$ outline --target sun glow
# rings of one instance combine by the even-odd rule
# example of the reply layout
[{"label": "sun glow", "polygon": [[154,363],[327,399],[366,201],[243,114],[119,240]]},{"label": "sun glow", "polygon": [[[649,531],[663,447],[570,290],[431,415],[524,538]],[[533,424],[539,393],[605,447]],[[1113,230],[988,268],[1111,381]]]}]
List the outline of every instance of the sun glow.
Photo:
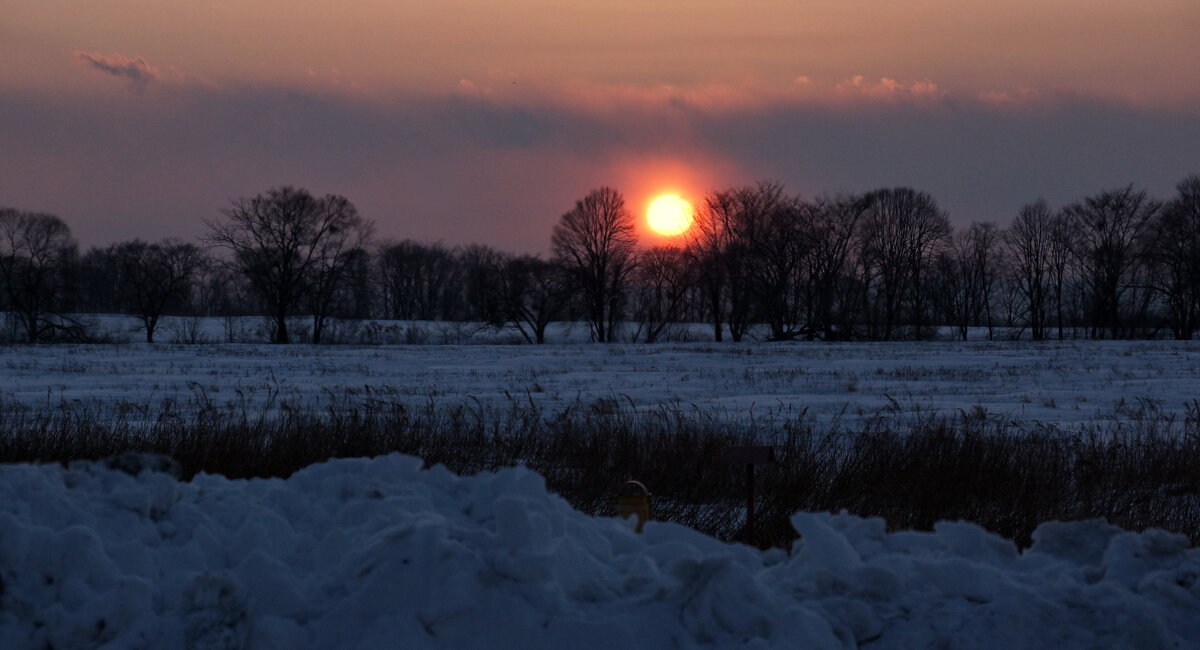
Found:
[{"label": "sun glow", "polygon": [[650,228],[660,235],[669,237],[679,235],[687,231],[694,221],[693,208],[688,202],[676,194],[660,195],[652,201],[647,210],[647,222]]}]

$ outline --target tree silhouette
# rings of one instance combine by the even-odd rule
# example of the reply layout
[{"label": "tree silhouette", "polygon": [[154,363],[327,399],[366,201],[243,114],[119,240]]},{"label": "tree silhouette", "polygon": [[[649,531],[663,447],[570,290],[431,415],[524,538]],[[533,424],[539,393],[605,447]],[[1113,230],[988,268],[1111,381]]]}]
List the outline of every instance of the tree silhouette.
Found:
[{"label": "tree silhouette", "polygon": [[553,230],[552,245],[556,261],[562,267],[584,303],[584,310],[595,340],[599,342],[614,341],[616,326],[622,312],[625,289],[635,265],[634,249],[636,240],[633,217],[626,207],[624,197],[613,188],[603,187],[592,191],[563,216]]},{"label": "tree silhouette", "polygon": [[952,231],[948,217],[929,194],[905,187],[874,190],[863,196],[862,257],[870,270],[868,277],[879,279],[883,312],[883,340],[890,340],[902,320],[902,309],[907,303],[910,307],[915,338],[921,338],[924,321],[925,276],[940,247],[946,243]]},{"label": "tree silhouette", "polygon": [[840,335],[835,330],[835,310],[839,301],[850,312],[849,305],[852,301],[846,295],[840,295],[839,288],[848,283],[846,278],[852,249],[862,211],[862,204],[854,196],[836,196],[831,198],[819,198],[813,205],[808,222],[809,236],[809,246],[804,261],[808,296],[808,338],[812,339],[819,335],[826,340],[832,340]]},{"label": "tree silhouette", "polygon": [[13,209],[0,209],[0,275],[8,310],[16,315],[29,343],[39,343],[64,326],[51,317],[62,305],[70,288],[70,272],[76,263],[77,247],[66,224],[54,215],[20,211]]},{"label": "tree silhouette", "polygon": [[[253,291],[263,302],[274,326],[272,343],[289,343],[287,321],[308,292],[323,294],[333,291],[346,268],[346,260],[368,235],[370,227],[359,215],[352,202],[334,194],[315,199],[307,190],[284,186],[249,199],[243,198],[234,200],[231,207],[223,211],[226,222],[206,222],[211,230],[208,242],[232,250],[234,266],[247,278]],[[324,313],[315,313],[314,337],[318,336]]]},{"label": "tree silhouette", "polygon": [[1188,176],[1177,185],[1177,195],[1165,205],[1159,216],[1153,222],[1146,252],[1152,266],[1151,285],[1163,298],[1167,312],[1167,319],[1175,339],[1190,340],[1200,325],[1200,176]]},{"label": "tree silhouette", "polygon": [[1107,191],[1067,206],[1064,211],[1070,221],[1074,242],[1073,253],[1087,285],[1090,317],[1095,336],[1102,339],[1106,331],[1112,338],[1123,336],[1122,298],[1134,285],[1134,272],[1141,261],[1137,252],[1142,239],[1146,234],[1146,225],[1158,212],[1161,204],[1149,198],[1144,190],[1135,190],[1131,186]]},{"label": "tree silhouette", "polygon": [[942,307],[940,313],[957,328],[960,338],[964,341],[968,340],[969,329],[974,323],[987,323],[990,339],[992,335],[991,296],[997,275],[997,242],[999,238],[998,228],[992,222],[975,222],[966,230],[955,232],[950,239],[949,244],[937,257],[939,297]]},{"label": "tree silhouette", "polygon": [[148,343],[154,343],[154,336],[158,323],[171,301],[185,298],[204,261],[203,252],[193,244],[169,240],[159,243],[151,244],[138,240],[110,246],[111,255],[120,271],[119,291],[130,312],[137,315],[142,321]]},{"label": "tree silhouette", "polygon": [[571,299],[571,293],[561,269],[553,263],[528,254],[508,258],[501,263],[498,274],[499,310],[494,321],[497,325],[512,324],[528,343],[545,344],[545,333],[548,325],[563,314]]},{"label": "tree silhouette", "polygon": [[634,293],[634,313],[640,332],[646,343],[654,343],[670,324],[678,321],[694,282],[695,270],[680,247],[659,246],[642,251],[639,256]]},{"label": "tree silhouette", "polygon": [[784,195],[783,186],[777,183],[763,182],[755,185],[710,192],[701,203],[696,213],[689,247],[690,255],[699,268],[699,282],[713,316],[716,339],[721,340],[721,314],[729,328],[732,341],[742,341],[755,316],[755,306],[764,303],[764,293],[770,294],[768,300],[775,301],[782,277],[793,269],[795,259],[789,249],[797,240],[792,236],[796,224],[792,200]]},{"label": "tree silhouette", "polygon": [[1050,320],[1048,313],[1053,283],[1054,214],[1043,199],[1022,207],[1003,237],[1006,260],[1017,291],[1023,299],[1025,316],[1033,340],[1044,340]]}]

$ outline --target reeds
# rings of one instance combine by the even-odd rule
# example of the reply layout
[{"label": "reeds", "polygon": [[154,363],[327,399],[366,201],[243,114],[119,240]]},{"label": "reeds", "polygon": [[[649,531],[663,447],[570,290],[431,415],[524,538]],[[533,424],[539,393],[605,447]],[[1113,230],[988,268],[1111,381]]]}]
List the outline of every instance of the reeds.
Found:
[{"label": "reeds", "polygon": [[0,462],[67,462],[111,457],[128,452],[160,454],[174,458],[185,481],[201,471],[232,477],[285,477],[307,465],[331,459],[403,452],[464,474],[523,464],[543,474],[549,488],[586,513],[613,515],[615,497],[626,480],[636,477],[654,492],[654,518],[681,523],[725,539],[743,538],[744,469],[721,463],[721,450],[732,445],[771,444],[778,462],[757,468],[757,544],[785,546],[796,536],[787,519],[796,510],[842,510],[886,519],[890,528],[929,529],[938,520],[968,520],[1026,546],[1040,521],[1103,518],[1132,531],[1154,526],[1183,533],[1200,544],[1200,403],[1193,402],[1182,420],[1147,409],[1065,430],[1053,426],[1005,421],[974,412],[952,417],[886,411],[852,428],[836,424],[817,429],[804,412],[748,417],[675,404],[642,411],[620,396],[551,410],[519,397],[500,407],[471,403],[410,405],[376,395],[326,396],[324,403],[265,411],[216,406],[200,392],[185,404],[167,403],[156,410],[121,403],[110,408],[68,403],[36,411],[16,402],[0,403]]}]

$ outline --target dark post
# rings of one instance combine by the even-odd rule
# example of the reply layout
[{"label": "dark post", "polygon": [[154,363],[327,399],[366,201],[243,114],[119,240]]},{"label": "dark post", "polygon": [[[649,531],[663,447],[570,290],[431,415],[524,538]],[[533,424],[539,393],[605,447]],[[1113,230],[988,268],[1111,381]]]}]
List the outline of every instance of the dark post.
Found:
[{"label": "dark post", "polygon": [[753,546],[755,542],[754,537],[754,499],[755,495],[754,474],[754,464],[746,464],[746,478],[747,510],[746,521],[747,543]]},{"label": "dark post", "polygon": [[754,465],[770,463],[774,461],[774,451],[772,446],[737,446],[726,448],[723,455],[724,462],[731,464],[744,464],[746,468],[746,489],[747,499],[746,536],[748,544],[754,545],[754,503],[755,499],[754,480]]}]

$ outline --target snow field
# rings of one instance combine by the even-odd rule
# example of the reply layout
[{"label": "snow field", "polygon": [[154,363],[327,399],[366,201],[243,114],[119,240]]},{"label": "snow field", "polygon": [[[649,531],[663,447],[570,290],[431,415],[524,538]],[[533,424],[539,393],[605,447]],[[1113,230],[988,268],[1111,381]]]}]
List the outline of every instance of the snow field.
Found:
[{"label": "snow field", "polygon": [[136,416],[155,417],[166,408],[186,413],[200,403],[234,411],[317,407],[374,400],[420,405],[507,407],[514,402],[533,403],[550,410],[608,400],[646,410],[666,405],[717,411],[736,417],[790,417],[802,414],[820,429],[836,422],[848,427],[882,413],[894,418],[912,415],[971,416],[1069,427],[1094,422],[1162,417],[1183,421],[1190,409],[1200,415],[1195,379],[1200,371],[1200,342],[1081,342],[786,344],[675,343],[647,345],[624,344],[391,346],[387,347],[231,345],[72,345],[0,348],[0,400],[38,411],[88,407],[95,417]]},{"label": "snow field", "polygon": [[885,531],[884,521],[841,514],[797,513],[791,521],[802,536],[789,553],[727,544],[676,525],[650,521],[640,536],[627,521],[587,517],[546,491],[541,477],[523,467],[462,477],[407,456],[336,460],[306,468],[285,480],[231,480],[205,474],[185,484],[136,457],[115,462],[0,466],[0,648],[31,648],[743,648],[1200,648],[1200,550],[1188,548],[1185,537],[1154,530],[1136,535],[1099,522],[1043,523],[1026,551],[971,524],[943,522],[931,533]]}]

